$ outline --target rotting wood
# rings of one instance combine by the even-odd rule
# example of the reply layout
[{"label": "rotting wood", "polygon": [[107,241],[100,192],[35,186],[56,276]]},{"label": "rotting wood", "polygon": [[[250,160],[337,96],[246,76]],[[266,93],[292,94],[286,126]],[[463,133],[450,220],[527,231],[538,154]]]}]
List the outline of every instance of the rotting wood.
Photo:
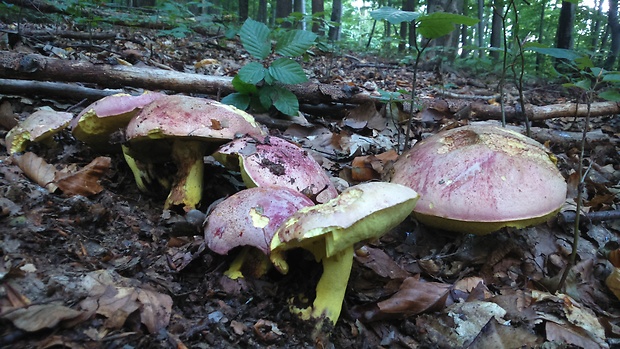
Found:
[{"label": "rotting wood", "polygon": [[[9,79],[23,79],[43,81],[94,83],[104,88],[116,88],[133,87],[154,90],[165,90],[183,93],[202,94],[221,97],[234,92],[231,77],[221,76],[213,76],[156,69],[127,66],[114,66],[103,64],[94,64],[82,61],[70,61],[51,58],[36,54],[29,54],[0,51],[0,78]],[[361,104],[369,101],[380,102],[368,92],[362,89],[353,91],[343,86],[309,82],[304,84],[287,86],[299,99],[301,103],[313,104],[328,103]],[[586,104],[565,103],[543,106],[526,105],[526,111],[531,121],[563,117],[585,117],[587,110]],[[464,103],[449,103],[449,110],[459,119],[492,120],[501,120],[502,113],[499,105],[490,105],[477,102],[463,104]],[[591,105],[590,116],[600,116],[620,114],[620,102],[598,102]],[[505,106],[506,121],[520,121],[513,106]],[[422,105],[430,105],[438,98],[428,98],[420,100]]]},{"label": "rotting wood", "polygon": [[[542,106],[526,105],[526,112],[530,121],[534,121],[541,120],[564,117],[585,117],[587,114],[587,104],[564,103]],[[502,112],[499,105],[491,105],[479,103],[472,103],[456,113],[457,118],[465,118],[481,120],[500,120],[502,116]],[[613,115],[620,113],[620,103],[608,101],[609,102],[600,102],[592,103],[590,107],[590,116],[594,117],[599,116]],[[517,114],[516,108],[509,106],[504,107],[507,121],[522,121],[523,119]]]},{"label": "rotting wood", "polygon": [[[154,90],[168,90],[177,92],[223,96],[234,92],[231,77],[219,76],[212,76],[157,69],[142,68],[130,66],[112,66],[104,64],[94,64],[82,61],[70,61],[51,58],[36,54],[28,54],[0,51],[0,78],[11,79],[22,79],[73,82],[95,83],[103,87],[112,88],[119,88],[128,86]],[[365,92],[354,94],[344,89],[340,86],[314,83],[287,86],[302,102],[316,104],[323,102],[347,103],[358,104],[372,99],[369,93]]]}]

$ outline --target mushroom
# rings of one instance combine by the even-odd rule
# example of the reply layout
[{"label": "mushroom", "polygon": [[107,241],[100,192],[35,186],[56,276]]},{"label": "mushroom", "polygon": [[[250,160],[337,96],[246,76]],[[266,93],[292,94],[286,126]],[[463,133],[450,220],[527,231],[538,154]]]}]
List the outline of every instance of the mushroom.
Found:
[{"label": "mushroom", "polygon": [[51,143],[53,135],[59,132],[67,127],[73,117],[72,113],[63,112],[59,112],[49,109],[40,109],[29,116],[8,132],[5,139],[8,153],[12,154],[25,151],[28,146],[31,142]]},{"label": "mushroom", "polygon": [[297,248],[304,248],[312,253],[316,261],[322,263],[323,272],[316,288],[316,296],[312,306],[306,309],[292,308],[302,319],[319,318],[325,317],[334,325],[339,317],[353,261],[354,244],[361,241],[379,237],[402,222],[412,212],[419,195],[410,188],[396,184],[381,182],[369,182],[347,188],[340,195],[326,203],[303,208],[296,212],[279,227],[272,240],[270,259],[277,269],[285,275],[290,269],[285,260],[285,251]]},{"label": "mushroom", "polygon": [[74,137],[79,140],[98,150],[108,150],[110,143],[110,135],[114,132],[125,128],[130,121],[144,106],[165,95],[157,92],[145,92],[144,94],[136,96],[125,94],[116,94],[102,98],[82,110],[72,121],[70,125]]},{"label": "mushroom", "polygon": [[253,187],[267,185],[282,185],[303,193],[321,203],[326,202],[339,195],[326,172],[316,160],[304,149],[281,138],[270,136],[263,137],[245,137],[236,139],[217,150],[213,155],[217,160],[228,168],[234,170],[240,170],[243,180],[247,187]]},{"label": "mushroom", "polygon": [[202,197],[202,187],[204,167],[203,158],[205,153],[241,134],[263,135],[264,131],[254,120],[252,116],[236,108],[208,99],[176,95],[161,97],[144,107],[128,124],[125,135],[128,143],[123,146],[123,152],[127,161],[133,172],[137,184],[142,191],[149,192],[148,186],[156,180],[163,182],[155,172],[161,169],[161,165],[172,159],[176,167],[176,173],[173,177],[172,187],[165,203],[165,209],[181,206],[186,212],[197,207]]},{"label": "mushroom", "polygon": [[556,213],[565,201],[567,186],[564,179],[556,167],[554,157],[539,143],[518,133],[494,125],[480,124],[461,127],[438,133],[416,144],[411,150],[402,154],[394,164],[390,182],[410,186],[422,196],[413,213],[420,222],[433,227],[465,233],[486,234],[507,227],[521,228],[541,223]]},{"label": "mushroom", "polygon": [[234,248],[243,246],[243,250],[226,273],[230,278],[235,279],[242,276],[241,270],[246,256],[254,251],[261,251],[256,255],[260,262],[255,264],[255,276],[261,276],[269,263],[267,256],[270,251],[269,243],[280,224],[301,208],[313,205],[312,201],[304,195],[292,189],[278,186],[263,186],[242,190],[218,203],[208,216],[205,222],[204,234],[207,245],[212,251],[225,256]]}]

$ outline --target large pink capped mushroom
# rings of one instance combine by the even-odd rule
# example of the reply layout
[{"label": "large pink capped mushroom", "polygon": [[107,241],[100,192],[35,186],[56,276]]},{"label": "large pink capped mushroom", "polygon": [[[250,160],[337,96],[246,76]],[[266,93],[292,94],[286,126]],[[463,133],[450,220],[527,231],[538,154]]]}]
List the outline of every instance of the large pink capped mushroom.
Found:
[{"label": "large pink capped mushroom", "polygon": [[[224,255],[234,248],[242,246],[251,246],[261,251],[264,261],[268,262],[267,256],[270,251],[270,242],[277,228],[287,219],[301,208],[313,205],[312,201],[301,193],[285,187],[275,186],[262,186],[243,190],[227,198],[216,206],[206,219],[204,232],[207,245],[214,252]],[[243,262],[242,258],[229,269],[228,275],[234,278],[241,275],[239,271]]]},{"label": "large pink capped mushroom", "polygon": [[178,95],[161,97],[144,107],[141,112],[130,121],[126,129],[127,144],[123,146],[123,153],[134,174],[136,182],[141,190],[148,192],[149,184],[156,180],[161,183],[166,183],[165,179],[160,178],[154,173],[170,160],[176,165],[176,174],[173,178],[172,187],[165,204],[166,209],[179,206],[188,211],[195,208],[201,200],[204,165],[203,158],[206,153],[239,135],[249,134],[259,136],[265,133],[252,116],[236,108],[212,100]]},{"label": "large pink capped mushroom", "polygon": [[443,229],[478,234],[486,234],[507,226],[521,228],[543,222],[556,212],[565,201],[567,186],[564,179],[556,167],[552,157],[541,144],[520,134],[500,127],[485,124],[460,127],[439,133],[418,143],[409,151],[401,155],[394,165],[390,181],[408,186],[417,191],[421,197],[414,211],[416,218],[425,224]]},{"label": "large pink capped mushroom", "polygon": [[259,137],[245,137],[237,139],[221,147],[213,156],[228,168],[240,169],[243,180],[247,187],[270,185],[281,185],[301,192],[321,203],[326,202],[337,196],[338,194],[328,175],[316,160],[304,149],[281,138],[270,136],[263,136]]},{"label": "large pink capped mushroom", "polygon": [[130,121],[144,106],[165,95],[157,92],[145,92],[144,94],[135,96],[127,94],[115,94],[102,98],[83,109],[72,121],[70,125],[73,134],[75,138],[99,150],[110,150],[110,135],[116,131],[124,129]]}]

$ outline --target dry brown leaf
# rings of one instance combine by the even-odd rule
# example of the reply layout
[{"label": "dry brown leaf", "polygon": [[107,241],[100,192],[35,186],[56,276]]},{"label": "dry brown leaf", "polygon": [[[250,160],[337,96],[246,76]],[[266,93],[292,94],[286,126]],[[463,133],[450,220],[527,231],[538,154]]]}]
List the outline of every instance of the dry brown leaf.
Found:
[{"label": "dry brown leaf", "polygon": [[1,318],[11,321],[15,327],[28,332],[34,332],[46,328],[52,328],[56,326],[62,321],[76,318],[84,313],[59,304],[42,304],[40,305],[33,305],[28,307],[11,310],[12,309],[3,309],[4,314]]},{"label": "dry brown leaf", "polygon": [[109,169],[111,164],[111,159],[108,157],[97,157],[82,169],[74,173],[69,174],[57,173],[54,180],[55,184],[60,188],[65,195],[70,196],[78,195],[87,196],[91,196],[99,193],[104,189],[99,182],[102,176],[104,176]]},{"label": "dry brown leaf", "polygon": [[107,317],[106,328],[119,328],[123,325],[131,313],[139,310],[141,322],[146,326],[150,333],[156,333],[167,326],[171,317],[172,299],[167,295],[138,287],[128,286],[136,283],[135,280],[124,278],[113,272],[100,270],[88,274],[82,282],[82,286],[89,292],[89,296],[79,304],[83,309],[90,310]]},{"label": "dry brown leaf", "polygon": [[53,193],[59,188],[53,183],[57,170],[53,165],[49,164],[42,158],[31,152],[27,152],[22,155],[13,155],[14,161],[27,177],[42,187],[45,187],[49,192]]},{"label": "dry brown leaf", "polygon": [[422,313],[428,311],[436,311],[443,308],[449,300],[450,292],[452,285],[434,282],[424,282],[420,280],[419,275],[415,277],[410,277],[404,280],[398,292],[391,297],[375,304],[365,305],[351,308],[351,313],[354,318],[358,318],[363,321],[377,321],[381,320],[402,318]]},{"label": "dry brown leaf", "polygon": [[487,324],[482,329],[478,335],[466,348],[520,348],[524,347],[531,348],[543,343],[543,339],[534,334],[534,333],[526,328],[509,326],[500,324],[495,318],[491,318]]},{"label": "dry brown leaf", "polygon": [[380,276],[392,279],[404,279],[410,276],[410,274],[404,270],[389,256],[383,250],[366,246],[364,246],[355,251],[355,258],[358,262],[366,267],[371,269]]},{"label": "dry brown leaf", "polygon": [[545,324],[545,331],[547,336],[547,340],[559,343],[564,343],[571,344],[577,347],[584,348],[608,348],[605,342],[593,340],[586,331],[579,327],[564,323],[556,323],[548,320]]},{"label": "dry brown leaf", "polygon": [[140,313],[141,322],[146,326],[150,333],[156,333],[168,326],[172,311],[172,300],[170,296],[149,290],[141,289],[137,289],[138,299],[142,306]]}]

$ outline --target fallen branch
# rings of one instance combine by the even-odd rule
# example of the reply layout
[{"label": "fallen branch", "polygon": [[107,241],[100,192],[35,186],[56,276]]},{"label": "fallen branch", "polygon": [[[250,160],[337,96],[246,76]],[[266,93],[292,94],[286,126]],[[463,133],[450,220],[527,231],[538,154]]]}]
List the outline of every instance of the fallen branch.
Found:
[{"label": "fallen branch", "polygon": [[[203,94],[223,96],[234,92],[231,77],[219,76],[212,76],[157,69],[142,68],[130,66],[113,66],[102,64],[94,64],[82,61],[70,61],[51,58],[35,54],[28,54],[0,51],[0,78],[11,79],[21,79],[95,83],[103,87],[112,88],[120,88],[129,86],[153,90],[168,90],[185,93]],[[315,83],[287,86],[302,102],[316,104],[323,102],[350,103],[358,104],[373,99],[367,92],[352,94],[338,86]]]},{"label": "fallen branch", "polygon": [[[564,117],[585,117],[587,113],[587,104],[567,103],[543,106],[535,106],[530,104],[526,105],[526,113],[530,121],[540,120]],[[500,105],[491,105],[479,103],[473,103],[458,111],[456,115],[459,118],[467,118],[481,120],[501,120],[502,116]],[[590,117],[612,115],[620,113],[620,103],[608,101],[610,102],[599,102],[591,104]],[[505,106],[506,121],[523,121],[522,113],[517,113],[515,108],[510,106]]]},{"label": "fallen branch", "polygon": [[[152,90],[166,90],[184,93],[224,96],[234,92],[231,77],[219,76],[212,76],[157,69],[128,66],[113,66],[102,64],[94,64],[82,61],[72,61],[56,59],[34,54],[28,54],[0,51],[0,78],[9,79],[21,79],[71,82],[94,83],[105,88],[115,88],[134,87]],[[354,93],[338,85],[332,85],[308,82],[304,84],[287,86],[299,99],[301,103],[314,104],[329,103],[362,104],[369,101],[379,102],[366,91]],[[526,105],[526,112],[531,120],[540,120],[561,117],[582,117],[586,115],[586,105],[566,103],[544,106]],[[502,115],[500,107],[496,105],[488,105],[480,103],[470,103],[462,107],[463,103],[453,103],[449,108],[456,118],[465,118],[481,120],[500,120]],[[620,114],[620,102],[599,102],[591,104],[591,116],[600,116]],[[507,121],[520,121],[514,107],[506,106],[505,113]],[[430,97],[420,102],[424,105],[438,100]]]}]

